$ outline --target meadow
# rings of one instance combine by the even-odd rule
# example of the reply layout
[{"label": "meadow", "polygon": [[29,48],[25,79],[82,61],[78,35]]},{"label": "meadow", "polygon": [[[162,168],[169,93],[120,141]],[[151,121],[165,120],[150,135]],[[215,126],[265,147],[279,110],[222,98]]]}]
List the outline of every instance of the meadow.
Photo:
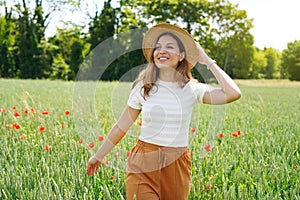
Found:
[{"label": "meadow", "polygon": [[[130,87],[130,83],[106,82],[99,82],[93,92],[95,101],[90,116],[81,115],[82,119],[87,122],[86,127],[96,123],[96,129],[87,127],[85,132],[78,128],[80,115],[75,116],[74,105],[75,82],[52,81],[42,80],[0,80],[0,199],[125,199],[124,183],[126,175],[126,159],[138,136],[140,121],[138,120],[125,137],[106,158],[98,173],[92,177],[85,174],[86,163],[91,155],[101,143],[127,101],[127,97]],[[200,104],[196,106],[191,124],[190,139],[190,147],[193,166],[190,199],[214,199],[218,200],[251,199],[300,199],[300,83],[285,81],[250,81],[236,80],[243,94],[239,101],[223,106],[210,106]],[[86,105],[86,101],[82,100],[82,106]]]}]

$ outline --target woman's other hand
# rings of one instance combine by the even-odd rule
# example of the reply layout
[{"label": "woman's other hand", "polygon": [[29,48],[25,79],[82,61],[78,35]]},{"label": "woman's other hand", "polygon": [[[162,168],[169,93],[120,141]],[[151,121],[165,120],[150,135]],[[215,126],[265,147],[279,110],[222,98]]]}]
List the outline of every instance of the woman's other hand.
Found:
[{"label": "woman's other hand", "polygon": [[86,172],[88,175],[92,175],[98,172],[99,168],[102,163],[102,162],[98,160],[94,157],[94,156],[90,158],[87,164],[86,168]]}]

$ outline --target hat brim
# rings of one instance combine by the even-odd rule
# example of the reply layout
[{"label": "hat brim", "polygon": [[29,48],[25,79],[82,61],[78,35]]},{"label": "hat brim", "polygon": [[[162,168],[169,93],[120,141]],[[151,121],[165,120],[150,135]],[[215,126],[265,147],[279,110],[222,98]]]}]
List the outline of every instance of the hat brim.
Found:
[{"label": "hat brim", "polygon": [[151,57],[153,53],[157,39],[160,35],[164,33],[169,32],[175,35],[182,41],[185,51],[185,58],[188,62],[189,68],[193,68],[196,64],[199,58],[199,52],[193,38],[188,32],[181,28],[175,25],[173,25],[166,23],[161,23],[154,26],[147,31],[144,37],[142,47],[143,53],[145,57],[148,62],[151,62]]}]

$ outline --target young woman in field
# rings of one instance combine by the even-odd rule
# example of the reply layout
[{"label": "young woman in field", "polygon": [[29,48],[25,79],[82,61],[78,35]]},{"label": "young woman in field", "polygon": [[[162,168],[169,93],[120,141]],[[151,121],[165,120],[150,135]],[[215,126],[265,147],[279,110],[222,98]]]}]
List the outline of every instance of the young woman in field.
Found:
[{"label": "young woman in field", "polygon": [[[140,74],[134,83],[128,100],[128,104],[119,119],[110,131],[107,137],[99,149],[89,160],[86,168],[87,174],[91,175],[97,172],[104,158],[112,149],[121,140],[140,114],[142,115],[142,124],[140,136],[129,157],[127,163],[126,194],[127,199],[175,199],[180,200],[188,198],[190,187],[191,165],[188,146],[188,138],[189,126],[193,107],[196,102],[201,102],[205,104],[225,104],[240,99],[241,91],[234,82],[204,51],[194,40],[188,32],[174,25],[163,23],[151,28],[146,34],[143,41],[143,52],[148,62],[147,67]],[[199,83],[192,77],[191,70],[197,62],[205,65],[213,73],[221,88],[216,88],[203,83]]]}]

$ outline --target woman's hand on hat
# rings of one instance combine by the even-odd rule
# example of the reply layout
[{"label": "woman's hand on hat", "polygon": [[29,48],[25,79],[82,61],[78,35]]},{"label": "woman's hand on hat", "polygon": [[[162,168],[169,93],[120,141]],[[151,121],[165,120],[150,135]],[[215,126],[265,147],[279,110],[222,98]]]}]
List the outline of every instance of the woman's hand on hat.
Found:
[{"label": "woman's hand on hat", "polygon": [[208,65],[214,60],[210,58],[203,49],[199,43],[195,42],[200,55],[198,61],[200,64]]}]

